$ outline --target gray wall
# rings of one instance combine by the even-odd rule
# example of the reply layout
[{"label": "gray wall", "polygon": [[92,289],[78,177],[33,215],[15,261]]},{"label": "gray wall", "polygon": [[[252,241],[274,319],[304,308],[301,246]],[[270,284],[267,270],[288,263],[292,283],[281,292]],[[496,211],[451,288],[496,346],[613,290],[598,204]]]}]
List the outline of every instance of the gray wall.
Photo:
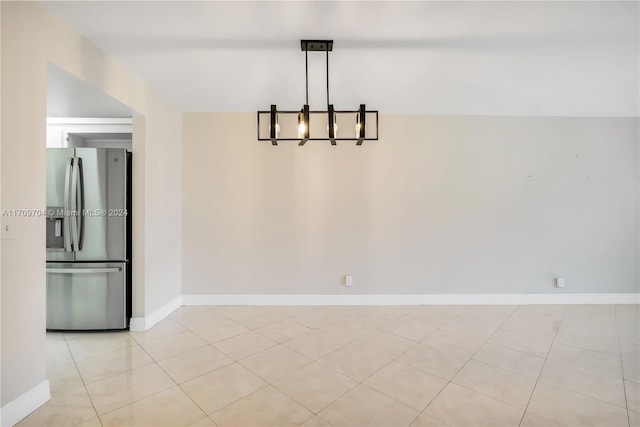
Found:
[{"label": "gray wall", "polygon": [[[294,143],[282,143],[277,147],[255,141],[255,114],[192,113],[184,115],[183,236],[183,294],[279,294],[526,293],[610,293],[639,291],[638,156],[639,127],[637,118],[550,118],[401,116],[380,115],[380,140],[359,147],[344,142],[333,148],[327,143],[310,142],[302,149]],[[353,274],[354,286],[346,289],[341,283],[343,274]],[[567,279],[563,290],[552,287],[556,275]]]}]

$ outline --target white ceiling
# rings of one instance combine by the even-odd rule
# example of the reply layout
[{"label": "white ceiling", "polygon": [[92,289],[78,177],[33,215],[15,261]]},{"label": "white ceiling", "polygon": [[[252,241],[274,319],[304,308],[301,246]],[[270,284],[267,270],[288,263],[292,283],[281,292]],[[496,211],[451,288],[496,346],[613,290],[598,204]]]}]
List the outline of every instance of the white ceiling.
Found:
[{"label": "white ceiling", "polygon": [[[42,2],[45,7],[124,64],[183,111],[255,111],[276,103],[280,109],[298,109],[304,102],[304,55],[300,50],[299,39],[334,39],[334,50],[330,55],[331,101],[339,109],[352,109],[362,102],[385,113],[575,116],[639,116],[640,11],[638,2],[552,2],[493,2],[489,1],[401,2],[334,1],[266,2],[161,1],[119,2],[72,1],[68,2]],[[311,107],[325,107],[325,74],[323,53],[309,53]]]}]

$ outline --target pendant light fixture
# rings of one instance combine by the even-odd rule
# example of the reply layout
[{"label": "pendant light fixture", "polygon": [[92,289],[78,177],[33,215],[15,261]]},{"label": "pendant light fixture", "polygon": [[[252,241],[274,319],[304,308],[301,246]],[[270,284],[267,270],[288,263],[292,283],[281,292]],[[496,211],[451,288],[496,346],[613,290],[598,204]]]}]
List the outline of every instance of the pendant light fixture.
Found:
[{"label": "pendant light fixture", "polygon": [[[269,111],[257,111],[257,132],[259,141],[271,141],[272,145],[277,145],[279,141],[297,141],[299,146],[303,146],[309,141],[329,141],[333,146],[337,145],[337,141],[353,141],[360,145],[365,141],[378,140],[378,110],[366,110],[366,105],[361,103],[357,110],[336,110],[329,100],[329,54],[333,47],[333,40],[301,40],[301,49],[305,54],[305,73],[306,93],[305,102],[300,110],[288,111],[278,111],[276,105],[272,104]],[[308,52],[326,52],[326,86],[327,110],[310,110],[309,103],[308,58]],[[280,116],[286,123],[294,124],[293,120],[284,120],[288,116],[297,116],[297,138],[293,137],[294,133],[285,131],[286,135],[281,138]],[[345,123],[349,120],[355,120],[355,137],[338,136],[338,121]],[[311,120],[312,115],[318,121],[323,116],[327,118],[326,135],[311,135],[312,131]],[[265,122],[268,123],[268,137],[263,136]],[[318,126],[312,129],[317,132]],[[367,118],[372,122],[367,123]]]}]

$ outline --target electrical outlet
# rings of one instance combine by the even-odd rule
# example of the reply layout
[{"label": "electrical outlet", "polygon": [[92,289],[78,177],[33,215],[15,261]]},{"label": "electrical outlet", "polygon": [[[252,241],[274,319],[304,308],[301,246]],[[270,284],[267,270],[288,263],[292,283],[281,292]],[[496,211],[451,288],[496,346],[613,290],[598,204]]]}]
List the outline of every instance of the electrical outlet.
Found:
[{"label": "electrical outlet", "polygon": [[555,283],[557,288],[563,288],[565,285],[565,279],[560,277],[559,277],[557,278],[556,279],[556,283]]},{"label": "electrical outlet", "polygon": [[13,225],[9,219],[7,218],[9,217],[3,217],[1,222],[0,223],[0,240],[12,240],[13,238]]},{"label": "electrical outlet", "polygon": [[352,286],[352,276],[350,275],[346,275],[345,278],[345,286]]}]

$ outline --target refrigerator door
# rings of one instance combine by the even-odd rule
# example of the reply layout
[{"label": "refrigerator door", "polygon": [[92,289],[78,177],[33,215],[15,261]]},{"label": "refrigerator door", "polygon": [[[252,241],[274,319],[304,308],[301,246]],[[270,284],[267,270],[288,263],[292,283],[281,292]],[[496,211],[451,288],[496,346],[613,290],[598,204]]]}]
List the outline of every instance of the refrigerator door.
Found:
[{"label": "refrigerator door", "polygon": [[46,204],[50,218],[48,218],[47,261],[74,261],[74,256],[71,238],[71,223],[73,219],[68,215],[70,211],[71,175],[73,165],[74,149],[47,149],[47,155]]},{"label": "refrigerator door", "polygon": [[47,263],[47,329],[60,330],[92,330],[123,329],[127,327],[125,300],[125,291],[126,263]]},{"label": "refrigerator door", "polygon": [[47,191],[46,196],[47,206],[61,207],[65,206],[65,180],[67,172],[67,166],[74,155],[74,149],[47,149]]},{"label": "refrigerator door", "polygon": [[126,230],[127,202],[126,198],[127,168],[127,154],[125,149],[111,148],[75,148],[75,156],[78,161],[71,180],[73,194],[71,198],[80,212],[72,226],[72,238],[76,240],[76,261],[112,261],[128,259],[126,252]]}]

